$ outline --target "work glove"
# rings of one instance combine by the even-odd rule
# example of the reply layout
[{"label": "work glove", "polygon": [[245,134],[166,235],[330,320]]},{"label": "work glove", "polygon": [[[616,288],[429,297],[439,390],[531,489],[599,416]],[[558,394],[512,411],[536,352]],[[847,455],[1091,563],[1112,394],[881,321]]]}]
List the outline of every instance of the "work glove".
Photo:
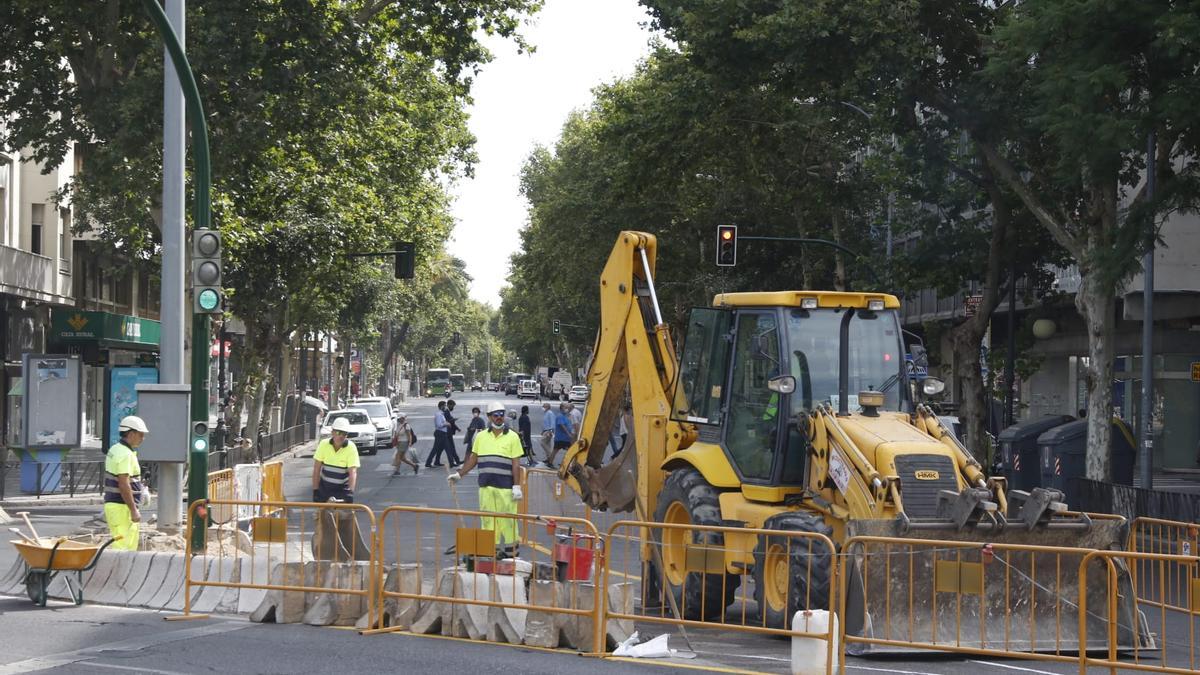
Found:
[{"label": "work glove", "polygon": [[316,502],[318,503],[321,501],[320,496],[320,489],[313,489],[312,496],[312,502]]},{"label": "work glove", "polygon": [[523,496],[523,491],[520,485],[514,485],[512,489],[512,496],[514,500],[518,501],[522,500]]},{"label": "work glove", "polygon": [[459,481],[462,477],[461,473],[457,472],[451,472],[447,477],[447,481],[448,485],[453,486]]},{"label": "work glove", "polygon": [[141,488],[139,502],[139,507],[146,507],[150,505],[151,497],[151,491],[148,485],[143,484]]}]

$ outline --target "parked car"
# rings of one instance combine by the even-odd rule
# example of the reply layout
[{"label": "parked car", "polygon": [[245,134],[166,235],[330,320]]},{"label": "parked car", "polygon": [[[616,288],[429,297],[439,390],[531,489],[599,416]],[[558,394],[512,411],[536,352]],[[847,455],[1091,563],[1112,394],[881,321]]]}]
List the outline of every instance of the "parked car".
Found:
[{"label": "parked car", "polygon": [[348,434],[349,440],[353,441],[358,450],[362,453],[372,455],[376,454],[378,447],[376,427],[368,411],[360,408],[347,408],[329,412],[323,421],[320,433],[322,438],[331,437],[333,421],[343,417],[351,423],[351,430]]},{"label": "parked car", "polygon": [[568,399],[571,402],[586,402],[589,397],[589,388],[585,385],[575,385],[569,390]]},{"label": "parked car", "polygon": [[538,398],[541,394],[539,381],[527,379],[519,382],[517,394],[518,398]]},{"label": "parked car", "polygon": [[376,446],[387,448],[392,447],[392,439],[394,427],[394,416],[389,399],[385,397],[367,397],[356,399],[352,402],[350,407],[363,409],[367,411],[376,429]]}]

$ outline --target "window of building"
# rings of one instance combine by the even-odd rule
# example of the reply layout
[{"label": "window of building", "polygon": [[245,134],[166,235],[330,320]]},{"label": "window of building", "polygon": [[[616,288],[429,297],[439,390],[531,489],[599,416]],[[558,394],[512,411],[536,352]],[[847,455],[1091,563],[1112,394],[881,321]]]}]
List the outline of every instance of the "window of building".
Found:
[{"label": "window of building", "polygon": [[11,205],[8,200],[11,193],[9,184],[10,168],[9,160],[4,157],[0,157],[0,244],[8,242],[8,216]]},{"label": "window of building", "polygon": [[31,210],[31,222],[30,251],[35,254],[41,255],[43,248],[43,236],[45,212],[45,204],[41,203],[33,203]]},{"label": "window of building", "polygon": [[[64,207],[60,209],[59,253],[60,259],[65,262],[69,263],[71,256],[71,230],[72,218],[70,208]],[[61,267],[66,271],[70,270],[69,265]]]}]

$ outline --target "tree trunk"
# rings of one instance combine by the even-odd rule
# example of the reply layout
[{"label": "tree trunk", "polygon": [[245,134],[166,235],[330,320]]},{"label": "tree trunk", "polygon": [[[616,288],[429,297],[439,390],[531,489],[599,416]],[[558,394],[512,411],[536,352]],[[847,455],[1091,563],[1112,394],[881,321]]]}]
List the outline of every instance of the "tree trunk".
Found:
[{"label": "tree trunk", "polygon": [[[834,256],[835,265],[834,270],[834,291],[846,291],[846,275],[844,255],[841,251],[835,251]],[[831,230],[833,242],[841,244],[841,228],[842,214],[839,210],[835,209],[831,218]]]},{"label": "tree trunk", "polygon": [[254,454],[257,450],[258,436],[257,432],[262,416],[262,409],[266,378],[259,374],[247,377],[246,395],[249,399],[248,404],[246,437],[250,439],[254,446],[250,452],[240,452],[237,461],[243,463],[253,461]]},{"label": "tree trunk", "polygon": [[287,415],[287,401],[293,398],[296,388],[293,383],[294,375],[294,355],[295,349],[292,342],[291,336],[284,336],[280,350],[282,356],[280,372],[278,380],[280,397],[276,404],[283,406],[284,419],[280,422],[285,428],[291,424],[293,415]]},{"label": "tree trunk", "polygon": [[1096,273],[1089,274],[1085,272],[1081,276],[1081,285],[1076,295],[1076,305],[1085,320],[1089,343],[1089,359],[1086,371],[1088,396],[1087,421],[1086,477],[1093,480],[1108,481],[1110,477],[1110,435],[1112,411],[1112,378],[1114,350],[1116,300],[1111,288],[1101,283]]}]

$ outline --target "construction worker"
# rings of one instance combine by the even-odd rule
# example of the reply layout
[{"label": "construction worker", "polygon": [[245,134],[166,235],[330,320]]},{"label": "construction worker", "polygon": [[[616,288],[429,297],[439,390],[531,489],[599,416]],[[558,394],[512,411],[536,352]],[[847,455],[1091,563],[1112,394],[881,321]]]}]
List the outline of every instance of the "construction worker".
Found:
[{"label": "construction worker", "polygon": [[113,538],[121,537],[111,547],[117,549],[137,551],[139,542],[139,525],[141,518],[138,507],[143,497],[140,467],[137,457],[137,448],[141,445],[148,430],[144,421],[138,416],[125,416],[119,423],[120,441],[109,448],[106,454],[103,498],[105,519]]},{"label": "construction worker", "polygon": [[[480,510],[500,514],[516,514],[518,502],[522,497],[520,461],[524,452],[518,433],[508,428],[505,418],[505,408],[503,402],[493,402],[487,406],[489,429],[475,435],[472,446],[462,468],[448,475],[447,482],[452,487],[478,464],[480,470],[478,480]],[[511,557],[516,555],[518,528],[515,518],[482,517],[481,528],[495,531],[498,550]]]},{"label": "construction worker", "polygon": [[320,442],[314,455],[314,463],[312,476],[313,494],[313,502],[323,503],[333,499],[353,503],[353,495],[357,480],[357,470],[360,466],[358,451],[354,443],[346,437],[351,428],[350,421],[345,417],[340,417],[333,421],[330,439],[324,439]]}]

